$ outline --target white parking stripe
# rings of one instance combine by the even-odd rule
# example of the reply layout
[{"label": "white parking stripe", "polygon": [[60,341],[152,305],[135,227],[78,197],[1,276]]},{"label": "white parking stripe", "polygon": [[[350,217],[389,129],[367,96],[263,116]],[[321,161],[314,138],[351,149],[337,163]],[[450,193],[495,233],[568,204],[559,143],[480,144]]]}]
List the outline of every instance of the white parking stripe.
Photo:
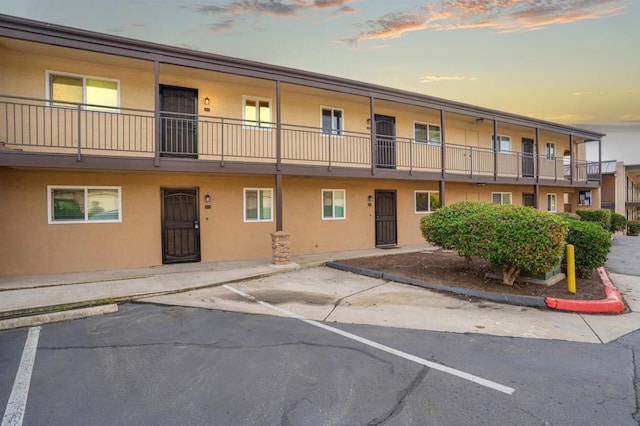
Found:
[{"label": "white parking stripe", "polygon": [[259,304],[284,314],[290,317],[298,319],[306,323],[326,330],[358,342],[386,352],[400,357],[424,366],[450,374],[497,391],[510,395],[514,393],[515,389],[462,371],[433,362],[424,359],[395,349],[327,325],[317,321],[307,319],[299,315],[279,307],[273,305],[267,302],[261,301],[250,295],[229,285],[223,285],[224,288]]},{"label": "white parking stripe", "polygon": [[33,327],[29,329],[22,356],[11,393],[6,408],[3,418],[2,426],[18,426],[22,425],[30,384],[32,371],[35,359],[41,327]]}]

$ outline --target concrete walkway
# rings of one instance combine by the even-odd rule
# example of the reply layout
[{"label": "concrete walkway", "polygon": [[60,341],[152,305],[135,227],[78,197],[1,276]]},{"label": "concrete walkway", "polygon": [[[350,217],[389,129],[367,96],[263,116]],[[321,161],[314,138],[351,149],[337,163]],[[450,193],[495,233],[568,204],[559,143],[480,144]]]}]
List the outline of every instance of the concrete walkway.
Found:
[{"label": "concrete walkway", "polygon": [[[73,310],[43,315],[24,316],[27,311],[55,311],[59,309],[97,304],[98,315],[114,308],[113,302],[127,300],[257,314],[280,315],[284,313],[246,299],[232,291],[239,290],[279,308],[315,320],[378,325],[450,332],[487,334],[514,337],[555,339],[596,343],[605,343],[640,328],[640,277],[628,274],[627,270],[611,273],[612,281],[624,295],[632,312],[619,315],[574,314],[474,300],[426,290],[421,288],[320,267],[324,262],[356,257],[395,253],[434,250],[426,244],[389,250],[376,249],[293,257],[293,264],[283,267],[274,267],[267,258],[253,261],[183,264],[114,271],[43,276],[0,278],[0,329],[37,324],[41,322],[74,319]],[[624,252],[630,251],[625,239]],[[614,251],[620,247],[614,243]]]}]

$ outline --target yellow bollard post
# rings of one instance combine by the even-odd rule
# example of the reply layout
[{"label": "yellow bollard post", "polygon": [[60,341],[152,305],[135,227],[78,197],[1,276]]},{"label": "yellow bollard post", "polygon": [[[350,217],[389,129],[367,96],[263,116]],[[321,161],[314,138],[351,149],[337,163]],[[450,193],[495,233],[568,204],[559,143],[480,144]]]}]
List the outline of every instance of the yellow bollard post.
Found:
[{"label": "yellow bollard post", "polygon": [[575,294],[576,290],[575,264],[575,258],[574,245],[568,244],[566,248],[567,252],[567,285],[569,293]]}]

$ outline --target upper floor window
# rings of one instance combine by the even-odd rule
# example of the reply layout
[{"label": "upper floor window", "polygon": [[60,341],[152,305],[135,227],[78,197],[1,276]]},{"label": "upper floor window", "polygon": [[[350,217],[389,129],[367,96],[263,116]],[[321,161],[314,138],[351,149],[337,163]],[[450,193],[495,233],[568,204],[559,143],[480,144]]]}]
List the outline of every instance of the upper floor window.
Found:
[{"label": "upper floor window", "polygon": [[546,143],[545,154],[547,159],[555,159],[556,157],[556,148],[555,143],[549,142]]},{"label": "upper floor window", "polygon": [[439,125],[415,122],[414,125],[414,138],[416,142],[420,142],[441,145],[441,133]]},{"label": "upper floor window", "polygon": [[511,140],[509,136],[499,135],[498,135],[496,140],[494,137],[494,150],[498,152],[510,152],[511,150]]},{"label": "upper floor window", "polygon": [[271,128],[271,100],[269,99],[244,96],[243,99],[244,106],[243,115],[244,125],[247,126],[263,128]]},{"label": "upper floor window", "polygon": [[511,195],[513,195],[509,192],[494,192],[491,194],[492,198],[492,203],[497,204],[512,204],[512,199]]},{"label": "upper floor window", "polygon": [[322,190],[322,216],[323,220],[328,219],[345,219],[346,215],[345,206],[345,190]]},{"label": "upper floor window", "polygon": [[53,106],[73,106],[72,103],[81,104],[88,104],[85,108],[89,110],[108,111],[113,112],[119,105],[119,81],[113,80],[75,75],[48,72],[48,84],[49,98]]},{"label": "upper floor window", "polygon": [[430,213],[440,208],[440,200],[438,192],[424,191],[415,191],[415,213],[418,214]]},{"label": "upper floor window", "polygon": [[74,223],[97,222],[122,222],[121,207],[121,187],[93,187],[71,186],[48,186],[48,203],[49,223]]},{"label": "upper floor window", "polygon": [[343,110],[339,109],[323,107],[321,109],[321,119],[322,133],[326,135],[342,135],[344,130],[343,125]]}]

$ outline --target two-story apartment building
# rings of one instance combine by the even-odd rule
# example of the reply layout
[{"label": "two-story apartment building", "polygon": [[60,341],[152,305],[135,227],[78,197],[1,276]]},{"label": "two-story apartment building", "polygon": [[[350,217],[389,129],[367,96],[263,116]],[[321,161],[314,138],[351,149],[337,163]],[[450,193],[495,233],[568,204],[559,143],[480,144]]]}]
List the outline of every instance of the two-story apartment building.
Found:
[{"label": "two-story apartment building", "polygon": [[601,196],[601,207],[609,209],[626,217],[628,221],[640,219],[640,165],[627,165],[620,161],[611,160],[601,162],[602,175]]},{"label": "two-story apartment building", "polygon": [[600,144],[600,133],[362,82],[0,15],[0,236],[0,275],[49,273],[135,267],[175,262],[208,261],[271,257],[273,241],[289,243],[291,255],[422,243],[419,219],[441,205],[467,200],[522,204],[550,211],[574,210],[580,205],[600,206],[600,161],[587,162],[585,144]]}]

